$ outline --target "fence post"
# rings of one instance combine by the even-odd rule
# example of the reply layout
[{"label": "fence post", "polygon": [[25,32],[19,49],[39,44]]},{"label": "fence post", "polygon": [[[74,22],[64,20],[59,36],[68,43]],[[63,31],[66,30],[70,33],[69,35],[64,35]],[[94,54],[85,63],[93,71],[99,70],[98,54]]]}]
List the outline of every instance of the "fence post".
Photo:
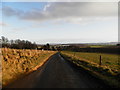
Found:
[{"label": "fence post", "polygon": [[100,54],[99,62],[99,66],[103,65],[102,64],[102,59]]},{"label": "fence post", "polygon": [[75,51],[74,53],[74,58],[75,56]]},{"label": "fence post", "polygon": [[73,57],[75,57],[75,52],[73,52]]}]

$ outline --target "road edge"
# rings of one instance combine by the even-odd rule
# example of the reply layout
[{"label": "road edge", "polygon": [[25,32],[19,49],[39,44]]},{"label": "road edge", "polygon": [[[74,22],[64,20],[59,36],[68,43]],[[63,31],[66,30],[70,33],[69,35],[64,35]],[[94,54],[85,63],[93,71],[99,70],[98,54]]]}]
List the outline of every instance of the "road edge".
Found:
[{"label": "road edge", "polygon": [[103,77],[98,76],[98,73],[96,72],[94,72],[91,70],[82,66],[78,66],[70,61],[71,60],[67,60],[69,59],[60,53],[61,57],[65,59],[64,60],[68,62],[68,63],[74,67],[79,70],[81,68],[94,77],[99,80],[104,84],[107,86],[109,86],[109,88],[120,88],[120,87],[115,86],[110,84],[111,83],[106,80],[101,78]]},{"label": "road edge", "polygon": [[[52,57],[58,53],[57,51],[56,53],[47,58],[44,63],[41,64],[43,65],[39,65],[33,68],[35,68],[37,67],[37,69],[33,69],[33,70],[27,73],[19,78],[15,80],[9,84],[3,87],[2,85],[2,89],[6,89],[11,87],[11,85],[12,85],[18,81],[22,79],[23,79],[31,74],[39,69],[45,68],[43,67],[46,66],[49,61]],[[38,66],[39,66],[39,67],[38,68]],[[41,71],[42,71],[42,70],[41,69]]]}]

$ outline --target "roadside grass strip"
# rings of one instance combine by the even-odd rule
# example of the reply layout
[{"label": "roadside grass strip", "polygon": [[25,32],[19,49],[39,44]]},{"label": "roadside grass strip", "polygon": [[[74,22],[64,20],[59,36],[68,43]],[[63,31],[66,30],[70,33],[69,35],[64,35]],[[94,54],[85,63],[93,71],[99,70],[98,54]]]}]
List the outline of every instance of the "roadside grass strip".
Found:
[{"label": "roadside grass strip", "polygon": [[[119,55],[111,54],[98,53],[94,53],[78,52],[66,51],[62,51],[61,53],[63,57],[64,57],[68,60],[76,65],[81,67],[91,72],[92,74],[101,79],[110,85],[114,87],[120,87],[119,84],[120,86],[120,68],[119,59]],[[100,62],[100,54],[101,56],[101,65]]]},{"label": "roadside grass strip", "polygon": [[41,66],[47,61],[49,57],[56,53],[55,51],[45,51],[37,50],[21,49],[15,49],[3,48],[1,49],[2,51],[2,83],[3,87],[18,79],[35,70]]}]

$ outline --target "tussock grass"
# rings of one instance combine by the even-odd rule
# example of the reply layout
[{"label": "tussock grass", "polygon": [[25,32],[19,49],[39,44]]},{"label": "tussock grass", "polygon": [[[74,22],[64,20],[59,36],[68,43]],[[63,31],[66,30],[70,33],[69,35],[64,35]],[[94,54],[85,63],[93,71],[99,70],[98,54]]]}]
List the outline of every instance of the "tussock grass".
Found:
[{"label": "tussock grass", "polygon": [[[120,72],[119,59],[119,55],[111,54],[95,53],[91,53],[79,52],[63,51],[62,50],[61,54],[73,63],[86,69],[87,70],[91,71],[94,75],[95,74],[100,78],[106,81],[107,83],[116,87],[119,87],[120,81]],[[99,63],[99,59],[101,54],[102,58],[102,64],[100,67]]]},{"label": "tussock grass", "polygon": [[49,57],[56,53],[55,51],[48,51],[34,50],[16,49],[2,48],[2,85],[5,86],[10,83],[19,78],[35,70],[37,70],[37,68],[44,64]]},{"label": "tussock grass", "polygon": [[1,65],[0,68],[0,90],[2,87],[2,74]]}]

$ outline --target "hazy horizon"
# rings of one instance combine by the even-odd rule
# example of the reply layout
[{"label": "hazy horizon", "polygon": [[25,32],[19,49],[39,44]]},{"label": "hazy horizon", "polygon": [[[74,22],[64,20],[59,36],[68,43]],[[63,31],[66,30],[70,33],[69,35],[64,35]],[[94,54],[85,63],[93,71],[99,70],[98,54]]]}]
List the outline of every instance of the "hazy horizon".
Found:
[{"label": "hazy horizon", "polygon": [[4,26],[2,28],[2,35],[8,38],[9,39],[23,39],[38,43],[38,44],[55,43],[91,43],[112,42],[117,42],[118,40],[118,3],[116,2],[3,2],[0,11],[2,10],[2,19],[0,23],[0,26]]}]

